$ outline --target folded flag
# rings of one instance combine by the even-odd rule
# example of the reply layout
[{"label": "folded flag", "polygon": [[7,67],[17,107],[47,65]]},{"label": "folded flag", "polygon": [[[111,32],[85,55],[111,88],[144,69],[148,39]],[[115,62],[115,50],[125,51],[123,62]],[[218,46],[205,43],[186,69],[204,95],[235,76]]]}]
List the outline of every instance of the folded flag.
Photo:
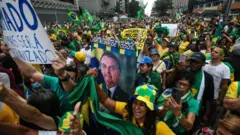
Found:
[{"label": "folded flag", "polygon": [[83,115],[83,117],[86,123],[88,123],[89,118],[86,117],[89,117],[89,110],[88,112],[90,106],[91,113],[94,114],[96,120],[101,124],[105,126],[113,129],[117,131],[122,135],[143,135],[143,133],[140,128],[133,124],[129,121],[125,121],[109,114],[100,111],[98,96],[96,92],[96,90],[94,78],[93,76],[84,76],[78,83],[75,89],[70,93],[68,97],[71,104],[75,104],[80,101],[81,101],[82,105],[82,107],[81,111]]}]

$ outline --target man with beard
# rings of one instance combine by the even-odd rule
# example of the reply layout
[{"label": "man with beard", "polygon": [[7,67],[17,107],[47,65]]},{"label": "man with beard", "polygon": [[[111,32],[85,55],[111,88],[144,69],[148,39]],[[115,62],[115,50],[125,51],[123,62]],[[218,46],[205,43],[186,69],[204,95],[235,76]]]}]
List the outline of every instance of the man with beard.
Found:
[{"label": "man with beard", "polygon": [[120,80],[121,74],[120,62],[119,60],[113,53],[109,52],[105,52],[102,56],[100,63],[101,63],[101,72],[103,76],[105,84],[106,84],[107,91],[108,97],[112,98],[112,99],[120,101],[128,101],[129,95],[124,91],[121,88],[118,84]]}]

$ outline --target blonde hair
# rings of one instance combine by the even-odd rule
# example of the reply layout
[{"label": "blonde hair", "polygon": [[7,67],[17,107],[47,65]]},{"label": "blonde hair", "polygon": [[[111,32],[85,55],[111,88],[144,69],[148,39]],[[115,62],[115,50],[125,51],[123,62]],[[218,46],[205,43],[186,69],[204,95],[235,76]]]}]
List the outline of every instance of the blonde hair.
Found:
[{"label": "blonde hair", "polygon": [[229,113],[227,113],[224,118],[225,119],[219,120],[219,126],[221,126],[225,128],[226,130],[235,135],[240,135],[240,129],[239,131],[240,127],[240,123],[239,125],[240,121],[240,117],[236,115]]}]

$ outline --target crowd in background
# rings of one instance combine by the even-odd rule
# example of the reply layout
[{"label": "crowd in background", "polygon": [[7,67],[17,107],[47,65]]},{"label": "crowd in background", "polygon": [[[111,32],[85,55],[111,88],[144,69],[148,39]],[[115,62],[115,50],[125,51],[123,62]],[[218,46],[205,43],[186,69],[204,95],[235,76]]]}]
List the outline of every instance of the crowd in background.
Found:
[{"label": "crowd in background", "polygon": [[[44,27],[57,52],[58,57],[50,64],[44,65],[27,63],[15,57],[11,57],[8,46],[3,40],[3,32],[0,33],[0,125],[0,135],[28,135],[67,134],[78,135],[87,134],[94,135],[98,134],[102,135],[119,134],[119,133],[96,122],[88,124],[82,120],[82,116],[78,115],[81,107],[80,103],[72,104],[68,101],[68,96],[86,76],[98,76],[96,69],[91,68],[91,42],[96,37],[100,37],[106,39],[122,40],[122,30],[130,28],[142,28],[147,29],[147,36],[143,50],[139,50],[136,66],[137,67],[134,92],[130,95],[126,93],[119,98],[115,98],[109,86],[110,91],[104,92],[96,83],[95,87],[98,95],[99,103],[109,110],[109,114],[130,122],[140,128],[144,135],[231,135],[240,135],[240,65],[238,62],[240,59],[240,43],[238,40],[240,36],[240,17],[235,17],[228,20],[224,20],[220,17],[215,17],[208,21],[204,20],[202,16],[185,15],[178,19],[169,17],[155,18],[147,18],[143,20],[137,20],[133,19],[125,20],[120,20],[115,22],[110,19],[102,19],[102,27],[96,30],[84,23],[80,25],[68,22],[61,25],[53,23]],[[178,30],[176,37],[170,37],[168,28],[161,26],[161,24],[178,24]],[[119,67],[110,67],[113,73],[111,78],[118,77]],[[67,129],[63,128],[63,121],[67,121]],[[114,59],[110,54],[106,54],[109,58]],[[102,69],[107,68],[103,66]]]}]

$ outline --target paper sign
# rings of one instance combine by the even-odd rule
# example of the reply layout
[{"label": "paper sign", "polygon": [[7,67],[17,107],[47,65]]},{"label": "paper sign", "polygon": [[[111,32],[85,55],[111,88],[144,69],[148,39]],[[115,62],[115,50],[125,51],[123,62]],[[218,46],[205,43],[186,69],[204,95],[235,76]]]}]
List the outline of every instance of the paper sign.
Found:
[{"label": "paper sign", "polygon": [[167,26],[168,27],[170,31],[169,36],[172,37],[176,37],[177,36],[178,24],[161,24],[162,28],[163,27]]},{"label": "paper sign", "polygon": [[31,0],[0,0],[0,16],[1,24],[3,29],[4,41],[10,49],[10,53],[13,57],[17,57],[27,62],[35,64],[50,64],[52,60],[56,58],[55,50],[38,17],[30,1]]},{"label": "paper sign", "polygon": [[128,39],[128,38],[132,39],[136,41],[136,45],[138,50],[143,50],[145,39],[146,41],[147,35],[147,31],[146,29],[138,28],[131,28],[129,29],[125,29],[122,33],[122,38],[124,39]]}]

